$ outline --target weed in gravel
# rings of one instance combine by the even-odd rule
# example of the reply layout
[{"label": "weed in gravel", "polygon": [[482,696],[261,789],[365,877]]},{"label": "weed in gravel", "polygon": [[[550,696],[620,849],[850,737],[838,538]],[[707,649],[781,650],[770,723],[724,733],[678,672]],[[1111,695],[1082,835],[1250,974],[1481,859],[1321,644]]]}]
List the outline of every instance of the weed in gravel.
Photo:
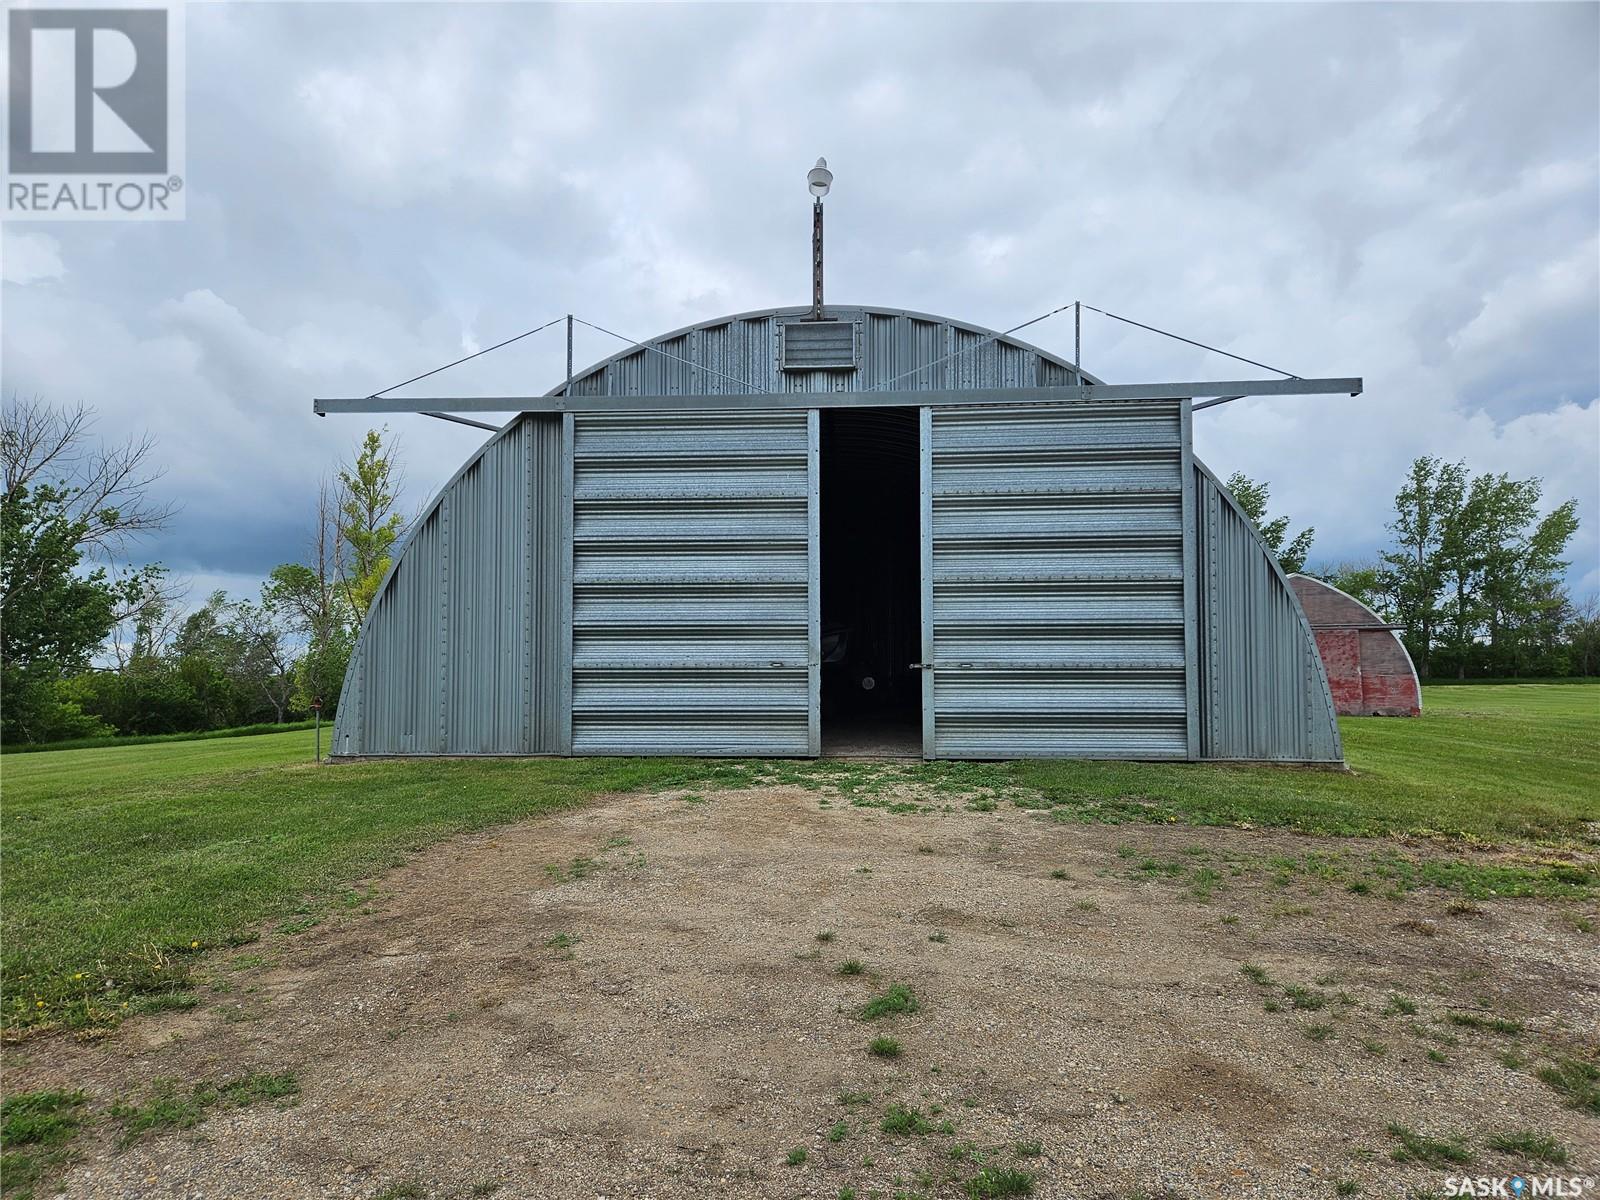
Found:
[{"label": "weed in gravel", "polygon": [[1397,993],[1390,995],[1383,1011],[1383,1015],[1404,1015],[1408,1016],[1415,1015],[1418,1011],[1417,1003]]},{"label": "weed in gravel", "polygon": [[257,1073],[217,1085],[198,1083],[187,1093],[180,1092],[174,1079],[164,1078],[154,1080],[150,1100],[144,1104],[118,1102],[109,1109],[109,1115],[122,1124],[122,1146],[127,1146],[146,1133],[171,1129],[191,1129],[205,1119],[206,1110],[220,1102],[245,1107],[264,1100],[284,1101],[298,1095],[301,1087],[293,1073]]},{"label": "weed in gravel", "polygon": [[1264,1002],[1264,1011],[1271,1014],[1279,1013],[1283,1011],[1283,1006],[1276,1000],[1269,999]]},{"label": "weed in gravel", "polygon": [[1473,1157],[1471,1153],[1458,1137],[1432,1137],[1415,1132],[1400,1124],[1390,1124],[1386,1130],[1400,1143],[1392,1152],[1391,1157],[1398,1162],[1410,1162],[1439,1167],[1450,1165],[1464,1165],[1472,1162]]},{"label": "weed in gravel", "polygon": [[1553,1065],[1542,1068],[1537,1072],[1537,1077],[1559,1093],[1568,1107],[1600,1117],[1600,1068],[1577,1059],[1563,1057]]},{"label": "weed in gravel", "polygon": [[1515,1048],[1508,1048],[1497,1056],[1502,1065],[1511,1070],[1516,1070],[1526,1065],[1529,1060]]},{"label": "weed in gravel", "polygon": [[1039,1157],[1042,1153],[1042,1143],[1038,1141],[1018,1141],[1013,1147],[1015,1154],[1020,1157]]},{"label": "weed in gravel", "polygon": [[898,1058],[902,1053],[902,1046],[896,1039],[885,1037],[875,1038],[869,1043],[868,1050],[871,1055],[882,1058],[891,1059]]},{"label": "weed in gravel", "polygon": [[426,1192],[422,1185],[414,1181],[404,1181],[393,1184],[374,1194],[372,1200],[425,1200]]},{"label": "weed in gravel", "polygon": [[903,984],[894,984],[883,993],[869,1000],[860,1010],[859,1015],[860,1020],[874,1020],[884,1016],[915,1014],[918,1010],[918,1002],[910,987]]},{"label": "weed in gravel", "polygon": [[1250,963],[1243,963],[1240,969],[1242,974],[1254,984],[1265,987],[1273,986],[1274,982],[1266,969],[1258,964]]},{"label": "weed in gravel", "polygon": [[1326,1005],[1327,999],[1325,995],[1302,985],[1289,985],[1284,988],[1284,994],[1290,1001],[1294,1009],[1308,1011],[1317,1011],[1323,1009]]},{"label": "weed in gravel", "polygon": [[834,931],[830,930],[821,930],[815,936],[815,940],[822,943],[829,943],[833,941],[835,937]]},{"label": "weed in gravel", "polygon": [[808,1155],[807,1149],[803,1147],[795,1147],[790,1150],[785,1159],[786,1165],[793,1167],[802,1165],[807,1161]]},{"label": "weed in gravel", "polygon": [[1098,904],[1091,900],[1078,900],[1074,906],[1078,911],[1091,912],[1100,910]]},{"label": "weed in gravel", "polygon": [[492,1195],[500,1190],[504,1186],[499,1180],[483,1180],[472,1184],[471,1193],[475,1197],[483,1197]]},{"label": "weed in gravel", "polygon": [[1362,1045],[1365,1050],[1372,1055],[1381,1057],[1387,1053],[1387,1048],[1386,1044],[1378,1040],[1369,1038],[1362,1041]]},{"label": "weed in gravel", "polygon": [[1180,862],[1173,861],[1165,862],[1150,857],[1146,857],[1139,862],[1138,871],[1145,876],[1151,878],[1163,876],[1170,877],[1182,874],[1186,867]]},{"label": "weed in gravel", "polygon": [[1565,1165],[1568,1160],[1567,1151],[1553,1136],[1529,1130],[1520,1130],[1491,1137],[1487,1143],[1490,1149],[1515,1156],[1523,1161],[1545,1163],[1556,1166]]},{"label": "weed in gravel", "polygon": [[1437,1049],[1431,1048],[1427,1051],[1426,1056],[1430,1062],[1437,1064],[1446,1064],[1449,1060],[1447,1055]]},{"label": "weed in gravel", "polygon": [[880,1127],[883,1132],[901,1135],[925,1135],[933,1132],[935,1128],[934,1124],[915,1108],[909,1108],[897,1103],[888,1106],[881,1121]]},{"label": "weed in gravel", "polygon": [[33,1187],[70,1161],[69,1144],[82,1125],[78,1111],[88,1099],[84,1092],[37,1091],[7,1096],[0,1105],[0,1143],[5,1149],[0,1155],[0,1173],[7,1191],[31,1196]]},{"label": "weed in gravel", "polygon": [[847,1122],[841,1120],[835,1123],[830,1129],[827,1135],[828,1142],[837,1143],[842,1141],[849,1135],[849,1127]]},{"label": "weed in gravel", "polygon": [[838,967],[838,974],[845,976],[860,976],[864,971],[864,966],[860,960],[854,959],[848,959]]},{"label": "weed in gravel", "polygon": [[1479,1031],[1490,1031],[1504,1035],[1513,1036],[1522,1032],[1522,1022],[1498,1017],[1486,1017],[1475,1013],[1449,1012],[1446,1019],[1454,1025]]},{"label": "weed in gravel", "polygon": [[858,1200],[858,1195],[856,1191],[853,1187],[847,1185],[840,1188],[837,1196],[837,1200]]},{"label": "weed in gravel", "polygon": [[929,935],[929,941],[936,943],[943,944],[948,941],[948,935],[943,931],[935,931]]},{"label": "weed in gravel", "polygon": [[1360,1184],[1353,1180],[1338,1180],[1334,1188],[1335,1194],[1342,1197],[1353,1196],[1361,1191]]},{"label": "weed in gravel", "polygon": [[1333,1026],[1326,1024],[1310,1024],[1303,1027],[1302,1032],[1307,1039],[1318,1043],[1324,1042],[1331,1039],[1334,1034]]},{"label": "weed in gravel", "polygon": [[219,1098],[240,1107],[244,1107],[263,1100],[283,1100],[299,1094],[301,1089],[297,1079],[293,1073],[286,1072],[279,1074],[257,1073],[219,1085],[215,1090]]},{"label": "weed in gravel", "polygon": [[1226,926],[1233,926],[1238,924],[1240,919],[1237,914],[1226,914],[1220,918],[1219,923]]},{"label": "weed in gravel", "polygon": [[869,1103],[871,1099],[870,1093],[863,1091],[846,1091],[838,1093],[837,1103],[850,1107],[856,1107]]},{"label": "weed in gravel", "polygon": [[975,1176],[968,1180],[965,1186],[966,1193],[970,1200],[987,1200],[991,1198],[1032,1195],[1035,1177],[1019,1170],[985,1167]]},{"label": "weed in gravel", "polygon": [[545,946],[551,949],[568,950],[574,946],[582,939],[578,936],[564,931],[553,936],[546,941]]},{"label": "weed in gravel", "polygon": [[149,1101],[143,1105],[119,1102],[110,1108],[109,1115],[123,1125],[122,1145],[126,1146],[145,1133],[158,1130],[194,1128],[204,1117],[204,1105],[199,1087],[189,1094],[179,1093],[176,1081],[170,1078],[162,1078],[154,1081],[152,1095]]},{"label": "weed in gravel", "polygon": [[1068,872],[1064,869],[1060,868],[1055,868],[1050,873],[1050,878],[1058,880],[1065,880],[1069,878]]}]

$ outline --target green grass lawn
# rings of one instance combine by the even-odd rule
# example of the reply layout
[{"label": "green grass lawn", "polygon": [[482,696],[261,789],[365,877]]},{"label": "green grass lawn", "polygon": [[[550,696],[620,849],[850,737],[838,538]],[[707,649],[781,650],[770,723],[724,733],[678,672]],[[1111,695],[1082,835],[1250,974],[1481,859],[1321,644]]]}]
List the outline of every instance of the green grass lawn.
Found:
[{"label": "green grass lawn", "polygon": [[1509,839],[1548,842],[1596,839],[1585,823],[1600,821],[1600,686],[1525,684],[1427,688],[1422,718],[1345,718],[1340,721],[1349,773],[1236,767],[1194,768],[1143,764],[1033,762],[1019,766],[1023,781],[1088,814],[1173,817],[1194,823],[1249,823],[1288,826],[1316,833],[1369,836],[1403,832],[1495,841]]},{"label": "green grass lawn", "polygon": [[361,903],[351,883],[443,837],[568,807],[605,791],[679,784],[747,784],[758,778],[859,781],[909,773],[952,795],[977,787],[1038,790],[1057,819],[1275,825],[1328,834],[1429,833],[1451,838],[1593,846],[1600,813],[1600,686],[1512,685],[1429,689],[1424,718],[1347,720],[1343,725],[1350,774],[1292,769],[1097,763],[935,764],[887,768],[851,763],[770,763],[623,759],[374,762],[317,768],[307,730],[253,737],[110,747],[13,756],[0,761],[5,1024],[102,1025],[182,983],[186,953],[250,939],[263,922],[304,927],[332,905]]}]

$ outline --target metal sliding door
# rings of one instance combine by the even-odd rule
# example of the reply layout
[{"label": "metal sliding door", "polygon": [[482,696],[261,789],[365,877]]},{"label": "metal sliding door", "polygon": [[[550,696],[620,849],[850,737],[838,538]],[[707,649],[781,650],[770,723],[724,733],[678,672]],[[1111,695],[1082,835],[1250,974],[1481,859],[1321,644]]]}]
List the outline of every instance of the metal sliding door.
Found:
[{"label": "metal sliding door", "polygon": [[1185,548],[1186,402],[1173,400],[1049,405],[923,408],[921,418],[923,583],[924,753],[930,759],[1051,756],[1178,758],[1191,756]]},{"label": "metal sliding door", "polygon": [[819,751],[818,424],[815,410],[575,415],[572,427],[572,754],[816,755]]}]

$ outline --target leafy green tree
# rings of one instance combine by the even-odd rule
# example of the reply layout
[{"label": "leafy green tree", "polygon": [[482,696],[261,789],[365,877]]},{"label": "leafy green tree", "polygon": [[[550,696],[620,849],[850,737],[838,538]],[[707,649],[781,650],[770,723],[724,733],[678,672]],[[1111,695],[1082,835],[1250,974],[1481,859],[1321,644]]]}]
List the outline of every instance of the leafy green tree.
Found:
[{"label": "leafy green tree", "polygon": [[1560,639],[1568,655],[1568,668],[1571,673],[1586,677],[1600,674],[1600,596],[1591,594],[1582,600],[1568,603]]},{"label": "leafy green tree", "polygon": [[334,713],[361,616],[353,607],[344,583],[346,547],[339,531],[339,510],[332,489],[326,484],[319,489],[315,530],[305,563],[282,564],[273,570],[263,591],[264,602],[283,614],[291,635],[299,640],[304,649],[293,669],[292,707],[305,712],[314,701],[322,701],[325,714]]},{"label": "leafy green tree", "polygon": [[229,625],[230,639],[236,653],[231,665],[233,679],[243,698],[248,697],[271,705],[274,722],[283,723],[295,691],[294,658],[289,645],[289,631],[286,612],[273,601],[264,587],[262,600],[258,603],[243,601],[233,605]]},{"label": "leafy green tree", "polygon": [[338,534],[348,551],[343,582],[349,606],[359,618],[365,614],[391,564],[391,551],[406,525],[397,508],[401,480],[395,446],[383,444],[386,431],[368,430],[355,461],[338,470]]},{"label": "leafy green tree", "polygon": [[159,581],[161,569],[116,570],[113,556],[135,537],[164,525],[172,509],[147,500],[147,489],[160,476],[145,467],[153,445],[148,439],[108,447],[90,440],[94,413],[84,407],[62,408],[13,396],[0,415],[0,469],[5,489],[0,501],[0,739],[46,740],[96,731],[97,725],[62,686],[64,679],[85,669],[121,616],[138,604]]},{"label": "leafy green tree", "polygon": [[1423,457],[1415,460],[1396,499],[1395,546],[1384,555],[1398,619],[1405,627],[1404,638],[1422,675],[1451,670],[1462,679],[1471,674],[1561,673],[1571,668],[1567,639],[1569,604],[1560,580],[1567,563],[1563,556],[1578,526],[1575,502],[1566,501],[1541,518],[1542,485],[1539,479],[1516,480],[1504,473],[1470,476],[1464,464]]},{"label": "leafy green tree", "polygon": [[1403,626],[1402,637],[1421,677],[1428,678],[1431,667],[1431,654],[1442,615],[1440,595],[1444,580],[1444,562],[1441,553],[1447,527],[1465,499],[1466,465],[1445,463],[1436,458],[1425,456],[1415,459],[1395,500],[1396,517],[1389,527],[1396,541],[1393,549],[1382,554],[1388,567],[1396,621]]},{"label": "leafy green tree", "polygon": [[1227,488],[1256,527],[1265,543],[1286,573],[1302,572],[1315,534],[1314,528],[1306,528],[1292,538],[1288,537],[1290,518],[1283,516],[1269,520],[1266,516],[1271,485],[1253,481],[1241,472],[1234,472],[1226,482]]},{"label": "leafy green tree", "polygon": [[114,586],[103,567],[80,573],[85,522],[69,515],[70,490],[45,485],[12,487],[0,500],[0,700],[0,737],[8,741],[37,741],[79,735],[95,725],[57,690],[60,679],[85,668],[116,622],[117,612],[128,597]]}]

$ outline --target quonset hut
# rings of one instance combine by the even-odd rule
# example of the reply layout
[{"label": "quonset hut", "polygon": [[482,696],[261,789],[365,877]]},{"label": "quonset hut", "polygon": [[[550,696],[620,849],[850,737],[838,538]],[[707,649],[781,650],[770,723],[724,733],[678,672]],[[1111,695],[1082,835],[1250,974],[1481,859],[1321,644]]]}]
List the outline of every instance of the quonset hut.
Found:
[{"label": "quonset hut", "polygon": [[1298,573],[1288,577],[1310,625],[1327,675],[1336,714],[1358,716],[1420,716],[1422,690],[1410,655],[1398,635],[1399,626],[1384,622],[1365,604],[1330,584]]},{"label": "quonset hut", "polygon": [[317,400],[317,412],[521,410],[452,477],[415,525],[366,617],[337,712],[336,755],[801,755],[899,748],[931,758],[1078,757],[1340,763],[1341,743],[1322,662],[1294,591],[1236,502],[1191,450],[1194,397],[1360,390],[1360,380],[1286,380],[1212,384],[1105,385],[1062,358],[962,321],[878,307],[767,309],[709,321],[628,348],[543,397]]}]

